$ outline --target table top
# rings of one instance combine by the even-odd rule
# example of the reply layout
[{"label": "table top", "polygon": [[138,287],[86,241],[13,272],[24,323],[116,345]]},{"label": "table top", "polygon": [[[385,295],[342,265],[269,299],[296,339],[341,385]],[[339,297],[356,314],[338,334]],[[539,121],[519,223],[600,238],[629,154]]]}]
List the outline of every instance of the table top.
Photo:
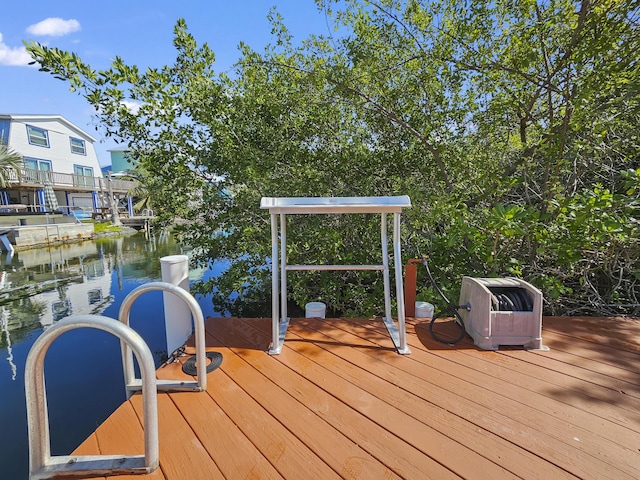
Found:
[{"label": "table top", "polygon": [[299,214],[338,213],[400,213],[403,208],[410,208],[412,204],[408,195],[398,196],[354,197],[262,197],[260,207],[262,209],[267,209],[272,213]]}]

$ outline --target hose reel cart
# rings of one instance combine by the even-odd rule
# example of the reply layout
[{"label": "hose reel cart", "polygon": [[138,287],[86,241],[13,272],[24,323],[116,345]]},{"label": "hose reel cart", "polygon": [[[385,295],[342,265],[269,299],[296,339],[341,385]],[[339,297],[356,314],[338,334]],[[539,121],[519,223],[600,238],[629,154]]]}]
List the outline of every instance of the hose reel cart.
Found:
[{"label": "hose reel cart", "polygon": [[499,346],[521,345],[528,349],[549,350],[542,343],[542,292],[532,285],[518,278],[478,278],[463,276],[460,297],[460,305],[468,305],[469,309],[459,309],[467,332],[473,339],[476,346],[488,350],[497,350]]}]

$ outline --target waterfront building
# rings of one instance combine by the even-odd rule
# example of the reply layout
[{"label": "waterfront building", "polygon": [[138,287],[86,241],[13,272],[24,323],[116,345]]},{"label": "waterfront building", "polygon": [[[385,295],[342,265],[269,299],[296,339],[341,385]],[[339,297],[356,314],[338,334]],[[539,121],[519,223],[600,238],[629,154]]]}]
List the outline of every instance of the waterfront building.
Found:
[{"label": "waterfront building", "polygon": [[[43,212],[58,211],[69,214],[83,212],[88,215],[110,205],[108,179],[103,177],[94,146],[96,139],[60,115],[50,114],[0,114],[0,141],[23,157],[23,169],[11,172],[7,188],[0,190],[0,210],[11,212]],[[113,179],[110,186],[114,196],[123,198],[136,182]]]}]

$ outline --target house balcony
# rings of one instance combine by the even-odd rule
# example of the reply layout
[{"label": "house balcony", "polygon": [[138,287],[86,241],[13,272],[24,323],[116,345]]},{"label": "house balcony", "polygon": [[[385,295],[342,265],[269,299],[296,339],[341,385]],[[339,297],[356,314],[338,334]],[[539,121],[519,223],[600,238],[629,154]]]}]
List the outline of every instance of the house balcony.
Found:
[{"label": "house balcony", "polygon": [[125,194],[137,186],[138,182],[119,179],[78,175],[74,174],[22,168],[18,170],[10,169],[8,176],[8,189],[17,188],[42,189],[46,183],[50,183],[54,190],[63,190],[81,192],[109,192],[109,181],[113,194]]}]

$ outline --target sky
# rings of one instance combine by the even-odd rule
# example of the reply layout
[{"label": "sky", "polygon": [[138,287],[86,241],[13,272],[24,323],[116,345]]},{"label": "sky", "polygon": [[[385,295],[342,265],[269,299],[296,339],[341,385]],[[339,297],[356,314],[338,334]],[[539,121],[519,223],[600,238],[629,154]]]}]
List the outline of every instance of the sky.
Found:
[{"label": "sky", "polygon": [[259,51],[266,45],[274,41],[267,16],[272,6],[277,8],[297,44],[311,34],[327,34],[328,30],[326,19],[313,0],[87,0],[32,0],[25,2],[4,0],[0,9],[0,114],[59,114],[95,138],[95,146],[100,165],[110,165],[109,149],[119,147],[112,139],[105,138],[104,132],[96,127],[93,108],[79,94],[70,92],[68,84],[27,64],[31,61],[23,45],[23,41],[34,40],[42,44],[74,52],[95,69],[108,68],[116,56],[121,56],[126,64],[134,64],[142,69],[174,64],[173,29],[178,18],[184,18],[191,33],[199,45],[206,42],[216,54],[215,71],[227,71],[239,57],[238,45],[242,41]]}]

